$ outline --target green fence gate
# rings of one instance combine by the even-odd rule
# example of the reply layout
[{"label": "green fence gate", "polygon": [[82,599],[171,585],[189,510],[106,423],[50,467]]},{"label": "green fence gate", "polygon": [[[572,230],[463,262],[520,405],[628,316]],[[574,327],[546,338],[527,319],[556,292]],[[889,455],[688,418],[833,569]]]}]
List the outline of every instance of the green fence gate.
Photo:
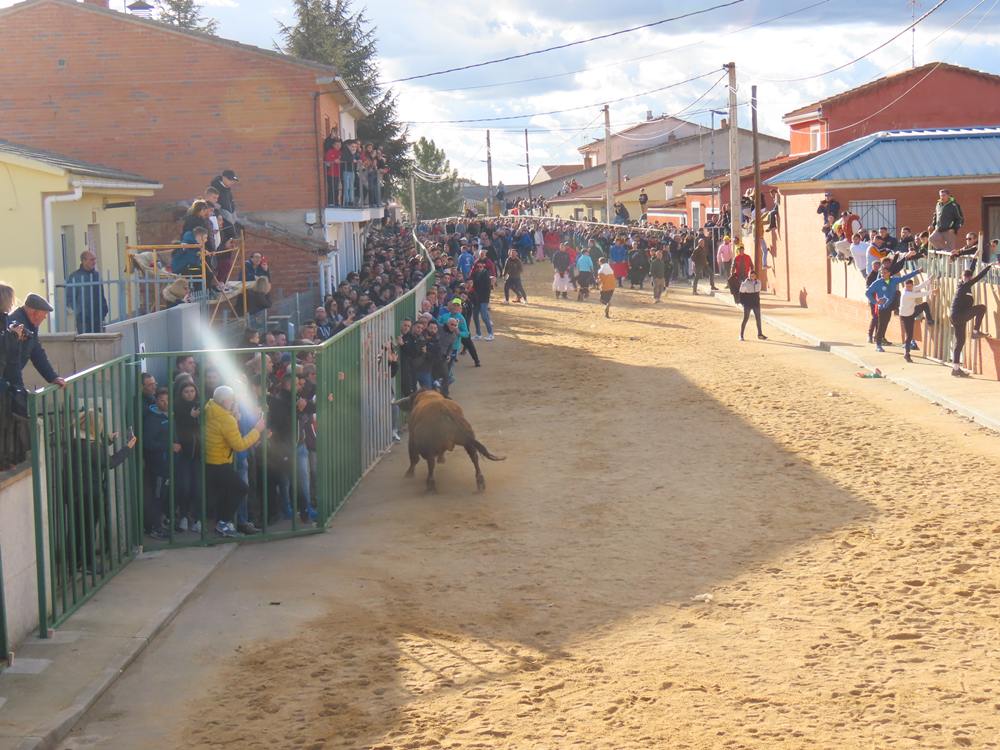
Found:
[{"label": "green fence gate", "polygon": [[[218,496],[205,464],[207,401],[219,383],[236,389],[241,435],[263,415],[269,425],[252,449],[235,453],[230,469],[251,488],[235,517],[258,518],[261,532],[239,540],[265,540],[321,532],[365,474],[391,446],[393,429],[391,400],[398,387],[390,373],[388,350],[403,318],[413,317],[433,280],[432,272],[407,294],[318,345],[126,355],[67,378],[66,388],[46,386],[29,397],[31,432],[40,636],[46,637],[142,549],[230,542],[232,538],[217,536],[209,526]],[[161,410],[141,388],[141,371],[166,373]],[[286,393],[277,393],[269,377],[275,368],[288,374]],[[195,371],[192,378],[174,378],[178,364]],[[134,433],[135,448],[127,448]]]}]

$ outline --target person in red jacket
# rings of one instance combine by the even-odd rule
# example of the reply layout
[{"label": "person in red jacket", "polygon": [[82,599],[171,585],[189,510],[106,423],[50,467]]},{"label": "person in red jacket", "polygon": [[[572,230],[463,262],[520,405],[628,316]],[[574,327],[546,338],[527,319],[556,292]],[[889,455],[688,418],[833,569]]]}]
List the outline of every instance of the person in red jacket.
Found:
[{"label": "person in red jacket", "polygon": [[746,254],[745,249],[742,244],[736,244],[736,254],[733,258],[732,263],[732,273],[727,284],[737,304],[740,304],[740,286],[744,280],[746,280],[754,269],[753,261],[750,256]]}]

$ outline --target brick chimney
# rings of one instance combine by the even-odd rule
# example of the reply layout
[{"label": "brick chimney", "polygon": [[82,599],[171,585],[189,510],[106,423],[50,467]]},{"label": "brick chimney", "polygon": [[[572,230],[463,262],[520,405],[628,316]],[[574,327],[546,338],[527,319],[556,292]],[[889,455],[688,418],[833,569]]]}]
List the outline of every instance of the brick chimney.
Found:
[{"label": "brick chimney", "polygon": [[84,3],[107,9],[109,8],[109,0],[83,0]]}]

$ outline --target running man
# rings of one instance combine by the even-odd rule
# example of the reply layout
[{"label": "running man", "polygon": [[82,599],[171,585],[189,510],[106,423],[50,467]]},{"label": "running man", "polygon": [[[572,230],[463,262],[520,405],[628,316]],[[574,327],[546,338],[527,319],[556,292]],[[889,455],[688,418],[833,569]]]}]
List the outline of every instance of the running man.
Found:
[{"label": "running man", "polygon": [[617,286],[616,273],[612,266],[608,263],[606,258],[602,257],[599,260],[600,266],[597,273],[600,284],[600,297],[601,303],[605,305],[605,317],[610,319],[610,306],[613,295]]}]

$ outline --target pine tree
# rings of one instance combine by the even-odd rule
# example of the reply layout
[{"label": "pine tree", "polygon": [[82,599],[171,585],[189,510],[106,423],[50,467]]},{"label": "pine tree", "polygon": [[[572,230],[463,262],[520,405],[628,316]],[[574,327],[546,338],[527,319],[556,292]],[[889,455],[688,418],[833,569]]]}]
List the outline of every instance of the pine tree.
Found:
[{"label": "pine tree", "polygon": [[156,20],[168,24],[213,35],[217,34],[219,24],[216,19],[207,18],[202,15],[200,6],[193,0],[155,0],[157,7]]},{"label": "pine tree", "polygon": [[362,11],[352,12],[351,0],[293,0],[296,22],[292,25],[282,25],[280,30],[283,46],[279,46],[280,51],[306,59],[335,67],[350,89],[371,114],[358,123],[357,134],[360,139],[373,142],[381,146],[387,157],[390,176],[404,174],[409,170],[407,128],[398,118],[396,98],[392,91],[383,89],[380,84],[375,31]]},{"label": "pine tree", "polygon": [[457,170],[452,170],[444,151],[436,146],[434,142],[422,137],[414,144],[414,166],[429,175],[449,175],[442,181],[428,182],[416,176],[414,180],[417,212],[420,218],[431,219],[456,215],[461,210],[462,200]]}]

